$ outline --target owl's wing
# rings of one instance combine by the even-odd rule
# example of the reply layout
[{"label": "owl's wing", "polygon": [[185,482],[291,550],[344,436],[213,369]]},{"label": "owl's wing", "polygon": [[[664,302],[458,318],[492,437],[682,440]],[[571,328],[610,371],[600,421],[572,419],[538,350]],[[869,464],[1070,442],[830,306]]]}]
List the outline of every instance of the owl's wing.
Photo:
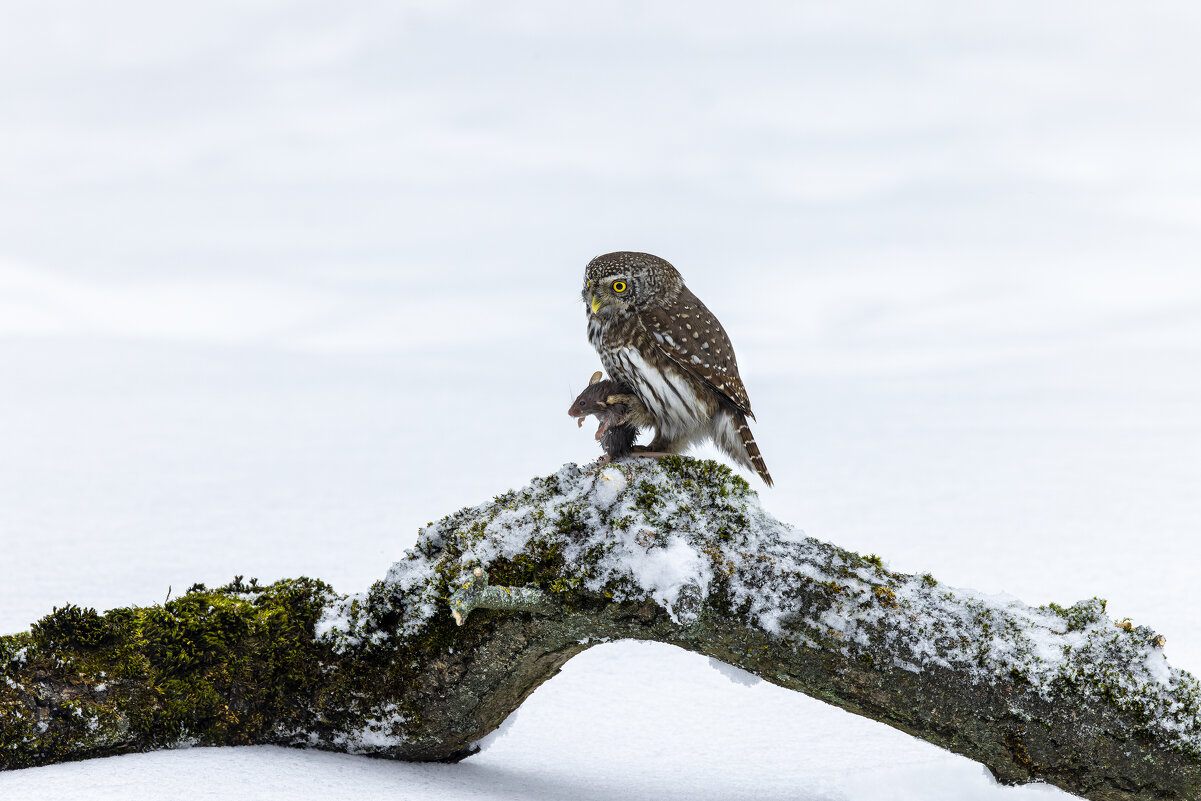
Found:
[{"label": "owl's wing", "polygon": [[639,313],[639,320],[652,340],[672,362],[682,370],[707,384],[730,401],[747,416],[754,419],[747,393],[739,375],[735,355],[727,334],[714,315],[685,287],[671,309],[655,308]]}]

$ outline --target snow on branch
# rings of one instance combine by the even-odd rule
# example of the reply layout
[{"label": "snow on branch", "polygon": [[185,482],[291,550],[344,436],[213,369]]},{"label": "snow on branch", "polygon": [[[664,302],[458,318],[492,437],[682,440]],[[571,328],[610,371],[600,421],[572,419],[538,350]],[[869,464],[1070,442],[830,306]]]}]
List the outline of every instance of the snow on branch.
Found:
[{"label": "snow on branch", "polygon": [[186,744],[279,743],[404,759],[453,761],[463,758],[573,655],[606,639],[633,638],[670,643],[868,717],[984,763],[1002,783],[1045,781],[1090,799],[1189,799],[1201,796],[1201,688],[1192,676],[1167,665],[1157,633],[1108,618],[1101,600],[1038,607],[946,586],[929,576],[894,573],[881,562],[811,538],[766,514],[745,481],[713,462],[674,457],[660,461],[636,459],[591,469],[574,465],[425,527],[414,548],[366,593],[341,597],[321,582],[303,579],[263,587],[240,583],[214,590],[199,587],[164,606],[97,613],[72,607],[57,610],[25,633],[0,640],[0,768]]}]

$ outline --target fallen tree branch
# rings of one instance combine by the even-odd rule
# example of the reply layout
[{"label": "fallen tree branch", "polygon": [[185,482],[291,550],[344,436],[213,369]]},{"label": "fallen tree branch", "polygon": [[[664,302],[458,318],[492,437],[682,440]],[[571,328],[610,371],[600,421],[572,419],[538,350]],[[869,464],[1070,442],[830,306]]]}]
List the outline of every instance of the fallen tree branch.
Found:
[{"label": "fallen tree branch", "polygon": [[161,606],[111,610],[57,609],[25,633],[0,638],[0,768],[18,768],[66,760],[192,744],[275,743],[411,760],[460,760],[572,656],[601,641],[632,638],[675,644],[876,720],[983,763],[1003,783],[1045,781],[1089,799],[1194,799],[1201,796],[1201,691],[1194,677],[1166,665],[1159,634],[1108,619],[1101,600],[1034,608],[943,586],[932,577],[892,573],[880,562],[807,537],[765,514],[745,481],[712,462],[672,458],[618,462],[592,474],[574,465],[476,508],[465,509],[423,529],[416,546],[365,594],[341,597],[319,581],[300,579],[264,586],[240,581],[213,591],[200,586]]}]

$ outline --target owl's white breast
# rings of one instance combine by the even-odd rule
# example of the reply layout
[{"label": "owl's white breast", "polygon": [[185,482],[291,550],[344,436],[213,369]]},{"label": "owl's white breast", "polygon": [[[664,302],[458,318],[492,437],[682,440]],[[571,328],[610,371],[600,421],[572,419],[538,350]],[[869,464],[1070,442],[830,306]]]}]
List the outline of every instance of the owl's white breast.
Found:
[{"label": "owl's white breast", "polygon": [[636,348],[625,346],[614,352],[614,370],[633,387],[656,422],[657,433],[671,440],[690,440],[700,437],[710,428],[714,404],[711,398],[698,395],[698,381],[677,369],[666,359],[661,360],[664,364],[661,369],[645,359]]}]

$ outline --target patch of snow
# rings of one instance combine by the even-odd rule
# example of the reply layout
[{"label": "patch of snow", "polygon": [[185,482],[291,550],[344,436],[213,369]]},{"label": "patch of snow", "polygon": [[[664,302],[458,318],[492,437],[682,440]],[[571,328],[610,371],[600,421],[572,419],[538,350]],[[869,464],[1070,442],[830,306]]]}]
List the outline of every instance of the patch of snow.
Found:
[{"label": "patch of snow", "polygon": [[628,486],[624,473],[612,467],[608,467],[600,472],[594,499],[597,505],[607,509],[612,506],[617,497]]},{"label": "patch of snow", "polygon": [[373,715],[367,718],[361,727],[348,732],[338,732],[333,739],[336,744],[346,749],[347,753],[358,754],[369,754],[394,748],[406,742],[403,732],[407,721],[405,714],[399,711],[396,705],[389,703]]},{"label": "patch of snow", "polygon": [[[348,598],[341,601],[328,604],[324,607],[323,614],[314,625],[314,634],[317,639],[329,640],[337,643],[344,647],[351,642],[357,644],[360,640],[350,634],[352,626],[349,612],[352,599]],[[362,602],[365,597],[361,594],[354,597]]]},{"label": "patch of snow", "polygon": [[647,550],[645,554],[625,553],[612,562],[602,563],[602,568],[628,571],[638,586],[668,611],[674,621],[695,618],[695,611],[680,613],[678,608],[681,594],[686,587],[694,590],[694,597],[702,597],[707,594],[712,572],[706,557],[680,536],[670,536],[665,545]]},{"label": "patch of snow", "polygon": [[1173,671],[1161,649],[1148,646],[1144,663],[1146,674],[1156,682],[1164,686],[1171,686],[1173,682]]}]

